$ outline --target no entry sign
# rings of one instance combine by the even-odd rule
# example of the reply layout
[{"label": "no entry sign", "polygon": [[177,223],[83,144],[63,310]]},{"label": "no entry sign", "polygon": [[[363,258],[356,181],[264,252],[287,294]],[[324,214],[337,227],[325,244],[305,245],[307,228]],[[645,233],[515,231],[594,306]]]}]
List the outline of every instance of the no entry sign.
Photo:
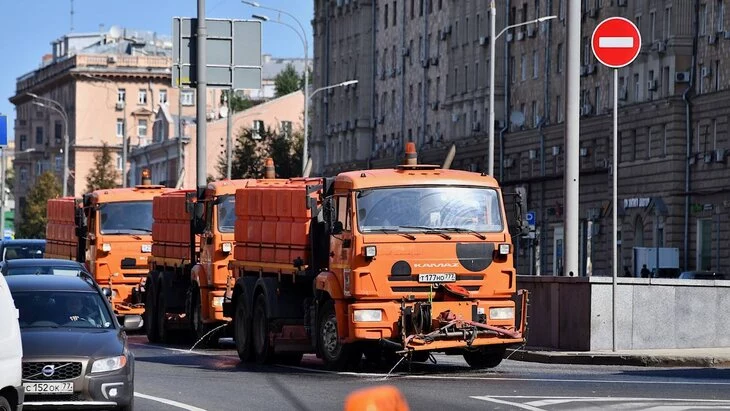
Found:
[{"label": "no entry sign", "polygon": [[635,24],[627,19],[620,17],[612,17],[601,22],[594,31],[592,37],[592,46],[593,52],[598,61],[607,66],[613,68],[620,68],[632,63],[637,56],[641,48],[641,38],[640,33]]}]

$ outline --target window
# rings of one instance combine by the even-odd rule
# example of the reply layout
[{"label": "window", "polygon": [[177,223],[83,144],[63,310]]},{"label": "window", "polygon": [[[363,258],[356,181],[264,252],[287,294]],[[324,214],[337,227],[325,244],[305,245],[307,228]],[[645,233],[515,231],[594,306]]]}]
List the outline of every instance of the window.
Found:
[{"label": "window", "polygon": [[663,142],[662,155],[665,156],[667,155],[668,143],[668,132],[667,127],[665,124],[663,127]]},{"label": "window", "polygon": [[422,83],[420,82],[418,83],[418,87],[417,94],[418,92],[417,99],[419,108],[420,107],[422,107],[423,103],[423,97],[422,99],[423,90]]},{"label": "window", "polygon": [[255,140],[260,140],[265,132],[265,126],[263,121],[261,120],[254,120],[252,126],[252,138]]},{"label": "window", "polygon": [[591,60],[592,51],[591,50],[591,44],[588,37],[583,37],[582,43],[583,45],[583,64],[586,65],[590,64]]},{"label": "window", "polygon": [[124,129],[124,120],[120,118],[119,117],[116,121],[116,136],[119,137],[124,137],[125,130]]},{"label": "window", "polygon": [[713,142],[713,150],[715,150],[718,148],[717,143],[717,120],[713,118],[712,122]]},{"label": "window", "polygon": [[392,9],[393,13],[393,17],[392,26],[395,27],[396,27],[397,23],[397,1],[395,1],[394,0]]},{"label": "window", "polygon": [[19,150],[22,151],[26,150],[27,146],[27,136],[25,135],[20,135],[19,140]]},{"label": "window", "polygon": [[712,219],[697,219],[697,240],[696,248],[697,252],[696,257],[697,270],[712,270]]},{"label": "window", "polygon": [[410,0],[410,16],[411,20],[414,19],[415,15],[415,2],[414,0]]},{"label": "window", "polygon": [[566,13],[565,4],[565,0],[559,0],[559,6],[558,4],[559,12],[559,19],[562,21],[566,20],[565,19]]},{"label": "window", "polygon": [[147,135],[147,131],[148,123],[147,119],[139,119],[138,122],[138,136],[141,137],[146,137]]},{"label": "window", "polygon": [[532,101],[531,110],[532,110],[533,120],[533,127],[537,127],[539,123],[539,116],[537,107],[537,103],[536,101]]},{"label": "window", "polygon": [[60,171],[62,169],[63,157],[59,155],[55,156],[55,169],[56,171]]},{"label": "window", "polygon": [[600,102],[601,102],[600,87],[595,87],[594,94],[594,100],[595,112],[596,114],[600,114],[600,107],[601,109]]},{"label": "window", "polygon": [[412,105],[413,103],[414,96],[413,93],[413,84],[409,85],[409,97],[408,102],[409,100],[409,105]]},{"label": "window", "polygon": [[186,106],[190,106],[194,105],[194,91],[192,90],[183,90],[181,94],[182,104],[182,105]]},{"label": "window", "polygon": [[40,145],[44,143],[44,132],[43,127],[36,127],[35,141],[36,145]]},{"label": "window", "polygon": [[667,7],[665,8],[664,19],[664,39],[668,39],[670,37],[671,33],[671,18],[672,14],[671,12],[672,8],[671,7]]},{"label": "window", "polygon": [[428,1],[426,0],[419,0],[420,5],[419,8],[419,16],[423,16],[424,10],[424,1]]},{"label": "window", "polygon": [[706,35],[707,33],[707,17],[708,12],[706,4],[701,4],[700,6],[699,27],[699,34],[702,35]]},{"label": "window", "polygon": [[538,78],[539,64],[539,60],[538,53],[537,51],[533,51],[533,78],[536,79]]},{"label": "window", "polygon": [[159,92],[159,104],[166,104],[168,103],[168,99],[167,90],[165,89],[161,89]]},{"label": "window", "polygon": [[716,21],[716,32],[719,33],[724,31],[724,0],[717,0],[717,6],[715,11]]},{"label": "window", "polygon": [[639,74],[634,74],[634,98],[636,102],[640,101],[640,87]]},{"label": "window", "polygon": [[467,93],[469,89],[468,80],[468,65],[465,65],[464,68],[464,87],[463,92]]},{"label": "window", "polygon": [[654,143],[654,138],[653,131],[651,127],[650,126],[647,130],[648,137],[647,152],[647,159],[650,159],[652,156],[652,146]]},{"label": "window", "polygon": [[557,45],[556,68],[556,72],[558,73],[562,73],[563,71],[563,63],[564,65],[563,56],[563,45],[564,44],[560,43]]},{"label": "window", "polygon": [[477,62],[475,63],[474,78],[474,88],[477,89],[480,87],[479,74],[480,74],[479,67],[479,63]]},{"label": "window", "polygon": [[520,57],[520,66],[521,64],[520,71],[520,78],[522,81],[526,80],[526,58],[524,53],[522,53]]},{"label": "window", "polygon": [[652,44],[656,39],[656,14],[653,10],[650,13],[650,37]]},{"label": "window", "polygon": [[60,121],[56,121],[54,125],[54,135],[55,143],[56,145],[60,145],[62,143],[63,137],[62,133],[63,129],[62,125]]},{"label": "window", "polygon": [[556,98],[556,115],[557,121],[558,123],[562,123],[564,119],[564,111],[563,113],[564,108],[562,104],[561,96],[559,94]]},{"label": "window", "polygon": [[117,170],[122,170],[122,158],[121,156],[117,156],[116,161],[116,166]]},{"label": "window", "polygon": [[712,73],[714,77],[714,90],[718,92],[721,88],[720,77],[720,62],[719,60],[715,60],[714,65],[714,72]]},{"label": "window", "polygon": [[126,100],[126,90],[124,89],[118,89],[117,96],[117,102],[120,103],[124,103]]},{"label": "window", "polygon": [[281,129],[281,133],[287,136],[288,137],[292,135],[292,122],[290,121],[281,121],[280,127]]},{"label": "window", "polygon": [[387,30],[388,27],[389,17],[389,5],[387,4],[385,4],[384,9],[384,26]]},{"label": "window", "polygon": [[28,171],[26,167],[21,167],[20,172],[20,181],[23,182],[27,182],[28,175]]},{"label": "window", "polygon": [[147,102],[147,90],[143,89],[140,89],[138,95],[138,104],[146,104]]}]

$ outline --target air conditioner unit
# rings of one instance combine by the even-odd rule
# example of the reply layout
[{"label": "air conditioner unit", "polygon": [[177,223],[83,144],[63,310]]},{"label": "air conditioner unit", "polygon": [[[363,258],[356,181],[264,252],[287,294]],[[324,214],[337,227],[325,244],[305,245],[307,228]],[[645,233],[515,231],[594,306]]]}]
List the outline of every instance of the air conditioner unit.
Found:
[{"label": "air conditioner unit", "polygon": [[513,38],[513,34],[510,32],[509,31],[506,35],[506,41],[508,42],[512,42]]},{"label": "air conditioner unit", "polygon": [[481,125],[480,127],[480,122],[476,121],[474,122],[472,122],[472,131],[478,132],[479,130],[480,132]]},{"label": "air conditioner unit", "polygon": [[124,101],[118,101],[115,106],[116,110],[123,110],[125,106],[125,105]]},{"label": "air conditioner unit", "polygon": [[505,158],[503,164],[504,168],[511,168],[514,164],[514,159],[510,157],[506,157],[508,158]]},{"label": "air conditioner unit", "polygon": [[716,34],[710,34],[712,35],[708,35],[708,44],[713,45],[717,43],[718,37]]},{"label": "air conditioner unit", "polygon": [[690,73],[689,71],[685,71],[683,72],[676,72],[675,75],[675,82],[680,83],[688,83],[690,80]]},{"label": "air conditioner unit", "polygon": [[537,155],[537,150],[535,149],[530,149],[528,152],[528,156],[530,160],[536,159]]},{"label": "air conditioner unit", "polygon": [[593,106],[590,104],[585,104],[581,107],[581,111],[580,114],[584,116],[586,116],[592,114],[593,110]]},{"label": "air conditioner unit", "polygon": [[524,40],[525,36],[525,35],[524,31],[520,30],[517,33],[517,40],[520,41]]},{"label": "air conditioner unit", "polygon": [[479,37],[479,42],[480,46],[487,46],[489,42],[489,37],[484,36],[480,36],[482,37]]},{"label": "air conditioner unit", "polygon": [[667,48],[667,43],[664,41],[657,41],[656,44],[656,51],[659,53],[665,53]]},{"label": "air conditioner unit", "polygon": [[658,81],[656,80],[649,80],[647,84],[647,87],[649,91],[656,91],[658,87]]},{"label": "air conditioner unit", "polygon": [[431,103],[431,109],[433,110],[437,110],[439,107],[439,101],[435,101]]},{"label": "air conditioner unit", "polygon": [[708,77],[712,74],[711,69],[710,67],[702,67],[701,72],[701,76],[704,78]]},{"label": "air conditioner unit", "polygon": [[536,29],[534,26],[530,25],[527,28],[527,36],[531,38],[536,36]]},{"label": "air conditioner unit", "polygon": [[587,147],[581,147],[579,151],[579,155],[582,157],[584,157],[588,156],[589,151]]},{"label": "air conditioner unit", "polygon": [[706,152],[708,153],[704,153],[704,162],[707,163],[711,163],[713,159],[713,153],[711,152]]},{"label": "air conditioner unit", "polygon": [[402,48],[402,56],[404,57],[408,57],[410,54],[410,48],[406,47]]},{"label": "air conditioner unit", "polygon": [[725,31],[724,34],[724,38],[726,39],[730,39],[730,31]]},{"label": "air conditioner unit", "polygon": [[552,149],[552,155],[555,156],[559,155],[560,153],[560,146],[553,146]]},{"label": "air conditioner unit", "polygon": [[430,60],[430,64],[433,66],[438,66],[439,60],[439,58],[437,57],[431,57]]},{"label": "air conditioner unit", "polygon": [[588,17],[593,18],[597,18],[599,13],[599,9],[597,8],[592,8],[588,10]]},{"label": "air conditioner unit", "polygon": [[723,163],[725,160],[725,150],[723,149],[719,149],[715,150],[715,161],[719,163]]},{"label": "air conditioner unit", "polygon": [[622,101],[626,101],[628,97],[628,92],[626,87],[622,87],[624,88],[619,89],[618,99]]},{"label": "air conditioner unit", "polygon": [[628,0],[618,0],[617,5],[620,7],[627,7],[628,3]]},{"label": "air conditioner unit", "polygon": [[458,122],[459,118],[459,114],[454,114],[456,113],[452,114],[452,122]]}]

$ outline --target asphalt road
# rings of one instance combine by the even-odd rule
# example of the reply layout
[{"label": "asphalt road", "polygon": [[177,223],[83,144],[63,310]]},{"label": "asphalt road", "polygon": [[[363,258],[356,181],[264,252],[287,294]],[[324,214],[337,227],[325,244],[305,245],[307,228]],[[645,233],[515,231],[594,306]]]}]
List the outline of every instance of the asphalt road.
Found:
[{"label": "asphalt road", "polygon": [[138,410],[325,410],[342,410],[345,397],[353,391],[364,387],[388,384],[397,386],[406,398],[412,410],[556,410],[590,410],[594,409],[639,410],[730,409],[730,369],[658,368],[535,364],[506,360],[497,368],[484,372],[472,372],[461,357],[436,356],[437,364],[414,364],[410,372],[405,368],[399,368],[388,378],[388,369],[367,369],[357,373],[337,373],[323,370],[320,361],[313,356],[306,356],[300,367],[241,365],[233,348],[188,351],[187,347],[169,347],[148,344],[144,336],[131,336],[130,340],[136,359],[135,391]]}]

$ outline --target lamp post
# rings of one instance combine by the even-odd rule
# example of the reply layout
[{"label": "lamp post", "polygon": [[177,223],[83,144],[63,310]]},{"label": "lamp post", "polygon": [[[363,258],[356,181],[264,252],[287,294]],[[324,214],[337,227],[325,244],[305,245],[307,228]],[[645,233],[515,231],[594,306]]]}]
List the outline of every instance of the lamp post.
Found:
[{"label": "lamp post", "polygon": [[27,93],[27,95],[38,101],[33,101],[33,104],[55,111],[60,114],[64,123],[64,134],[63,163],[62,192],[63,197],[66,197],[68,194],[69,154],[68,117],[64,107],[58,102],[49,98],[41,97],[33,93]]},{"label": "lamp post", "polygon": [[304,88],[305,109],[304,116],[304,138],[303,145],[302,170],[303,174],[308,158],[308,150],[309,102],[310,98],[309,91],[309,84],[308,45],[307,34],[301,22],[292,14],[283,10],[260,5],[258,2],[242,0],[242,3],[254,7],[274,11],[288,16],[294,20],[300,28],[301,32],[292,26],[279,20],[271,20],[265,16],[254,15],[253,18],[263,21],[268,21],[284,25],[290,28],[296,32],[303,44],[304,48],[304,57],[305,61],[304,74],[304,79],[305,83]]},{"label": "lamp post", "polygon": [[495,129],[494,125],[495,117],[494,97],[495,77],[495,47],[497,38],[509,30],[515,28],[531,24],[538,23],[557,18],[557,16],[547,16],[520,23],[509,25],[503,28],[499,33],[495,35],[496,27],[496,9],[495,0],[492,0],[490,7],[490,72],[489,110],[488,129],[489,130],[488,139],[488,175],[494,176],[494,137]]}]

